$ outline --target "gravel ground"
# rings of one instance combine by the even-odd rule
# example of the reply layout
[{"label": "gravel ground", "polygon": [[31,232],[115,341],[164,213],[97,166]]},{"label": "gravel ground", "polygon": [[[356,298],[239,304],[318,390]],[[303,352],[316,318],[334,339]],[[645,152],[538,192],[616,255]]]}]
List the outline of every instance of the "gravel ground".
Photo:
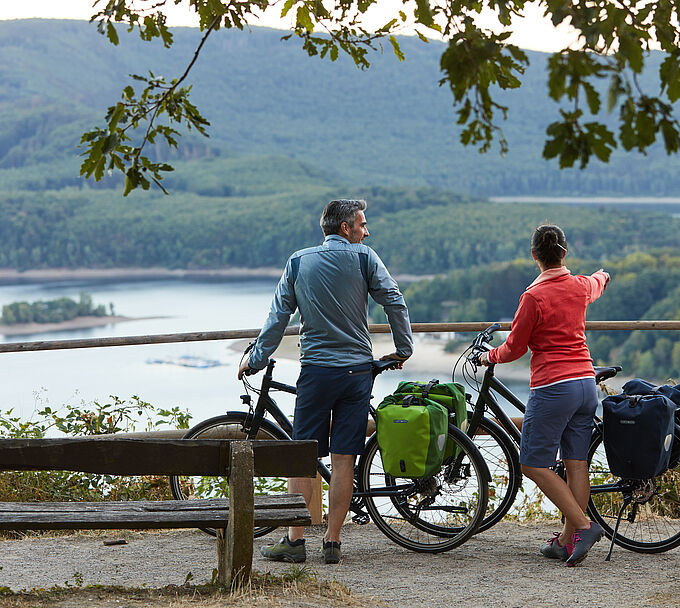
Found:
[{"label": "gravel ground", "polygon": [[[590,608],[612,608],[650,606],[665,607],[680,606],[680,550],[654,555],[640,555],[616,547],[611,563],[603,561],[609,546],[605,540],[596,545],[582,565],[576,568],[566,568],[563,563],[543,558],[537,551],[538,545],[560,526],[557,522],[524,525],[504,522],[451,551],[433,555],[413,553],[390,542],[371,524],[363,526],[348,523],[343,530],[343,561],[337,566],[324,565],[319,554],[323,528],[315,526],[308,531],[308,567],[320,579],[335,580],[347,586],[355,595],[395,608],[426,604],[428,608],[493,606],[518,607],[586,606]],[[208,581],[216,564],[214,540],[197,531],[173,531],[156,533],[81,534],[76,536],[0,541],[0,585],[16,590],[72,585],[116,585],[153,588],[183,584],[190,571],[196,584]],[[291,565],[268,562],[259,556],[258,546],[279,539],[276,532],[263,539],[256,539],[255,570],[282,574],[291,571]],[[126,538],[129,544],[109,546],[103,544],[104,538]]]}]

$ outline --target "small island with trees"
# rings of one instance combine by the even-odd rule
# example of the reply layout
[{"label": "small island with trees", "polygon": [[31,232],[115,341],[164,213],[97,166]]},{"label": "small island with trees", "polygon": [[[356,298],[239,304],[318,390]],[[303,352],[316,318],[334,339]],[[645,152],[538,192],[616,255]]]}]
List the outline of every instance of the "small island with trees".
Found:
[{"label": "small island with trees", "polygon": [[115,315],[113,302],[107,306],[100,304],[95,306],[90,294],[81,292],[78,300],[66,297],[48,301],[40,300],[34,302],[18,301],[3,305],[0,321],[0,333],[7,335],[15,335],[37,333],[48,331],[78,329],[103,325],[127,319]]}]

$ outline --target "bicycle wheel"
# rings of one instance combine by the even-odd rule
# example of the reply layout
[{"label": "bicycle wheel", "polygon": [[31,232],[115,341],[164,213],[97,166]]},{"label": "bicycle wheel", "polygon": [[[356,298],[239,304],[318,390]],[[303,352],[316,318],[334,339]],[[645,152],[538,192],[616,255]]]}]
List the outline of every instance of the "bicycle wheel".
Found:
[{"label": "bicycle wheel", "polygon": [[[472,439],[488,466],[490,475],[488,504],[485,516],[476,533],[485,531],[503,519],[513,505],[522,482],[522,477],[518,451],[513,441],[500,425],[487,417],[483,417]],[[468,418],[472,417],[472,412],[468,412]]]},{"label": "bicycle wheel", "polygon": [[[176,500],[185,500],[207,498],[223,498],[228,497],[228,478],[224,476],[219,477],[207,476],[171,476],[169,480],[172,494]],[[246,439],[246,434],[243,429],[248,416],[245,412],[238,412],[234,411],[215,417],[203,421],[193,427],[184,435],[183,439]],[[287,488],[287,479],[272,477],[263,478],[257,476],[254,480],[254,490],[256,495],[260,495],[272,493],[285,493]],[[290,439],[282,429],[264,418],[257,435],[257,439],[281,440]],[[253,532],[255,537],[263,536],[276,528],[272,527],[256,527]],[[201,530],[213,536],[217,535],[213,528],[201,528]]]},{"label": "bicycle wheel", "polygon": [[488,500],[488,469],[473,442],[455,426],[449,424],[449,435],[460,450],[460,456],[451,459],[436,476],[419,479],[395,478],[384,472],[375,434],[368,441],[359,464],[359,488],[366,493],[366,507],[374,523],[387,537],[403,547],[418,552],[441,552],[457,547],[475,533],[485,514]]},{"label": "bicycle wheel", "polygon": [[[601,431],[596,428],[589,451],[589,470],[591,490],[588,512],[591,518],[602,526],[607,537],[611,539],[619,513],[624,503],[625,495],[632,495],[632,500],[624,511],[616,536],[615,543],[629,550],[642,553],[660,553],[674,548],[680,545],[680,464],[657,478],[646,480],[623,480],[615,476],[609,471],[603,443]],[[675,442],[680,440],[676,435]]]}]

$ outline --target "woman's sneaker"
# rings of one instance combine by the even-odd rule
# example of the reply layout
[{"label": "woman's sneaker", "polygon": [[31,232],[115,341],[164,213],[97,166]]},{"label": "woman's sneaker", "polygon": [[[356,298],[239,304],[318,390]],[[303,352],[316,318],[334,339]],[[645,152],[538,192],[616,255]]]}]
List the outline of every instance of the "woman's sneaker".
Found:
[{"label": "woman's sneaker", "polygon": [[593,545],[601,539],[604,534],[603,528],[595,522],[590,522],[590,527],[586,529],[576,530],[572,538],[574,546],[573,552],[566,562],[566,566],[574,566],[582,562]]},{"label": "woman's sneaker", "polygon": [[540,546],[540,551],[543,556],[553,559],[559,559],[562,561],[566,561],[573,550],[573,546],[569,542],[563,546],[559,545],[559,540],[560,533],[555,532],[553,538]]},{"label": "woman's sneaker", "polygon": [[299,563],[305,562],[306,556],[305,539],[298,539],[294,541],[290,541],[287,534],[277,544],[261,546],[260,551],[261,555],[266,558],[272,560]]},{"label": "woman's sneaker", "polygon": [[337,541],[323,541],[322,553],[326,564],[335,564],[339,563],[341,556],[341,542]]}]

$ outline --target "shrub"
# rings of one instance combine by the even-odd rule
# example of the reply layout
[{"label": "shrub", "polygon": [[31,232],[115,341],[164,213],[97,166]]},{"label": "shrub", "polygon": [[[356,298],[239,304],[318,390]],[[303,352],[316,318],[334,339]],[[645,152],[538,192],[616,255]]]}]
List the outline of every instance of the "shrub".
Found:
[{"label": "shrub", "polygon": [[[191,414],[176,407],[169,410],[157,408],[135,396],[127,401],[112,395],[109,403],[94,402],[77,406],[65,405],[61,411],[46,407],[36,412],[29,421],[13,415],[13,409],[0,413],[0,438],[42,438],[48,435],[87,436],[144,430],[149,431],[164,425],[176,428],[187,428]],[[158,476],[123,477],[64,471],[7,471],[0,473],[0,501],[87,501],[141,499],[171,499],[167,478]],[[138,429],[143,421],[144,429]]]}]

